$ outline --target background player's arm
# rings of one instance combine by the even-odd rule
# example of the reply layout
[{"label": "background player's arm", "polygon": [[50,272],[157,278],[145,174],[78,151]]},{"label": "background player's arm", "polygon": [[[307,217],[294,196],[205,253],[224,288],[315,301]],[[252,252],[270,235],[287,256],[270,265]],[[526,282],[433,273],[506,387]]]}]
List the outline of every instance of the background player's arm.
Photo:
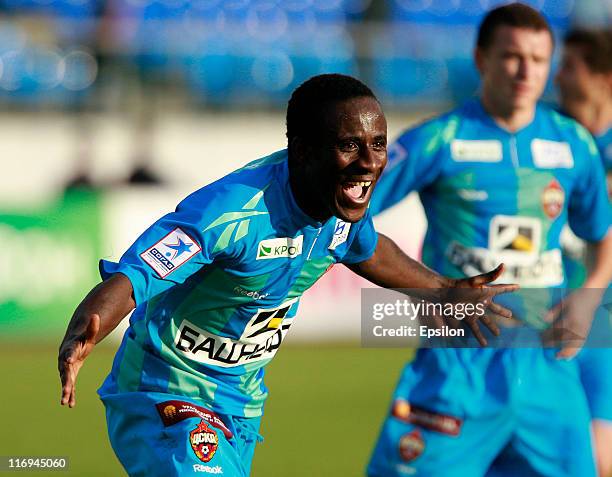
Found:
[{"label": "background player's arm", "polygon": [[612,278],[612,231],[609,230],[605,237],[601,241],[589,244],[589,272],[584,287],[587,288],[606,289],[609,285]]},{"label": "background player's arm", "polygon": [[117,273],[95,287],[84,299],[74,312],[59,350],[58,359],[58,367],[62,386],[61,405],[67,404],[72,408],[76,403],[76,378],[80,368],[94,346],[110,333],[135,306],[132,284],[124,274]]}]

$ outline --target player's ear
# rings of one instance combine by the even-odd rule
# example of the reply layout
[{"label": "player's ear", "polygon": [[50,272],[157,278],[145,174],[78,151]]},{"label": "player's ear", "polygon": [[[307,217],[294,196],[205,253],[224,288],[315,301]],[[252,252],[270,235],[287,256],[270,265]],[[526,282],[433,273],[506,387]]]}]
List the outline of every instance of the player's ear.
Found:
[{"label": "player's ear", "polygon": [[302,164],[306,161],[310,154],[310,147],[302,137],[294,136],[291,140],[289,144],[289,152],[291,156],[291,160],[295,162],[295,164]]}]

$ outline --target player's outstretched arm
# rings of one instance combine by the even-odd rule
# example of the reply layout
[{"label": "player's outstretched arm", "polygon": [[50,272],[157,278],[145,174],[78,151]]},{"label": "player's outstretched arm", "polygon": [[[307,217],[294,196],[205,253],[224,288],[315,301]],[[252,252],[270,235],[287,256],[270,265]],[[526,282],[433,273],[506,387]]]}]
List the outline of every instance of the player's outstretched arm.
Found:
[{"label": "player's outstretched arm", "polygon": [[84,361],[95,345],[108,335],[135,306],[131,282],[124,274],[117,273],[95,287],[91,291],[76,309],[69,324],[58,354],[58,366],[61,382],[61,404],[73,408],[76,403],[76,378]]},{"label": "player's outstretched arm", "polygon": [[[510,310],[492,302],[492,298],[499,294],[513,291],[519,288],[518,285],[489,285],[503,273],[503,265],[498,266],[495,270],[476,276],[463,279],[453,279],[440,275],[404,254],[398,246],[386,236],[379,234],[377,247],[372,257],[365,261],[356,264],[348,265],[351,270],[375,284],[387,288],[418,290],[419,297],[436,302],[447,301],[451,302],[457,299],[468,300],[472,302],[482,302],[491,312],[508,318],[512,316]],[[475,335],[480,344],[484,346],[487,342],[480,329],[476,319],[470,320],[466,319],[465,322]],[[493,334],[498,335],[499,331],[496,325],[486,314],[479,319]],[[456,289],[462,289],[461,293]]]}]

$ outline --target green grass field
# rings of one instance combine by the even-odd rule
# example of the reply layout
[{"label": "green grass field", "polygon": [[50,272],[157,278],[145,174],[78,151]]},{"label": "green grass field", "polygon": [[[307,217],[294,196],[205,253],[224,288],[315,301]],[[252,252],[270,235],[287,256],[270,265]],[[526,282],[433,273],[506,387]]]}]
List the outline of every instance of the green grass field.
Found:
[{"label": "green grass field", "polygon": [[[299,347],[284,346],[268,368],[266,384],[271,388],[261,432],[266,440],[257,447],[252,473],[253,477],[361,476],[388,405],[391,392],[404,362],[411,354],[409,350],[387,349],[362,349],[355,346],[326,344]],[[67,456],[70,461],[70,470],[66,472],[20,472],[16,475],[114,476],[124,474],[109,445],[106,433],[103,407],[95,391],[109,370],[114,352],[114,348],[99,346],[79,374],[76,408],[70,409],[59,406],[60,389],[56,366],[56,347],[25,342],[20,346],[5,344],[0,347],[0,365],[3,387],[0,409],[0,456]]]}]

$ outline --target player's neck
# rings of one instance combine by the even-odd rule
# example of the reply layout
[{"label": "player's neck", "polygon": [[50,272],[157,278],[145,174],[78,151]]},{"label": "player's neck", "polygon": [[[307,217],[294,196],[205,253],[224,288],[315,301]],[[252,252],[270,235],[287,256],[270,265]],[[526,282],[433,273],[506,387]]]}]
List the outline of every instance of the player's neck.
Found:
[{"label": "player's neck", "polygon": [[294,198],[295,202],[301,211],[315,221],[323,222],[329,218],[329,214],[320,211],[322,208],[314,196],[311,191],[309,191],[304,181],[297,178],[301,176],[300,175],[295,166],[290,162],[289,167],[290,171],[289,178],[289,185]]},{"label": "player's neck", "polygon": [[581,124],[589,130],[593,135],[597,136],[606,132],[612,125],[612,100],[604,102],[582,101],[567,102],[563,104],[564,110]]},{"label": "player's neck", "polygon": [[533,121],[535,115],[536,103],[529,107],[518,108],[507,105],[497,101],[493,98],[483,95],[481,101],[484,109],[500,127],[509,132],[514,133],[528,125]]}]

